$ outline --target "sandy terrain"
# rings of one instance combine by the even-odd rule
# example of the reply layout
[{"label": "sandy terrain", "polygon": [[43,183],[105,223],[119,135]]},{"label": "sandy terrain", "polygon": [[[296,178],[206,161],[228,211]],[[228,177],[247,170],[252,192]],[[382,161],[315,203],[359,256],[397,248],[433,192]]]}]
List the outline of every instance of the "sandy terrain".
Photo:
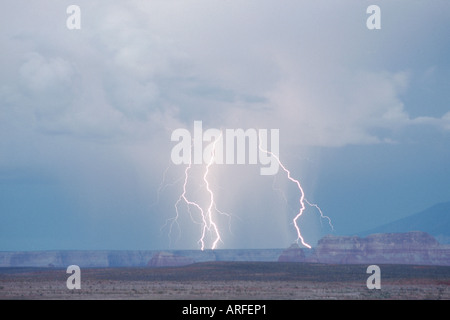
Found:
[{"label": "sandy terrain", "polygon": [[175,268],[121,268],[81,269],[81,290],[68,290],[65,283],[69,276],[64,269],[0,268],[0,299],[162,299],[167,300],[190,299],[246,299],[263,300],[280,299],[284,300],[299,299],[450,299],[450,267],[387,265],[381,265],[381,290],[369,290],[366,286],[367,275],[365,265],[328,265],[299,263],[216,262],[198,264]]}]

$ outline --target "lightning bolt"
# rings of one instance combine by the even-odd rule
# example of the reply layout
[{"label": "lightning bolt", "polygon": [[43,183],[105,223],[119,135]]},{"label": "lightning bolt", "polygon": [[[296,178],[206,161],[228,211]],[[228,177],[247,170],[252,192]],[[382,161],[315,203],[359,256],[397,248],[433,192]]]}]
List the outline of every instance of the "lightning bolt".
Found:
[{"label": "lightning bolt", "polygon": [[[211,168],[215,161],[216,157],[216,143],[222,139],[222,133],[214,141],[212,145],[210,158],[206,165],[202,177],[203,183],[202,188],[204,187],[208,196],[207,205],[203,206],[196,201],[189,198],[187,194],[188,186],[191,175],[192,164],[191,160],[184,170],[184,179],[182,192],[174,205],[176,213],[176,216],[166,221],[166,226],[170,221],[169,236],[170,240],[174,225],[177,225],[179,230],[181,230],[178,221],[180,215],[179,206],[183,203],[186,205],[190,218],[194,224],[200,225],[201,232],[198,243],[202,251],[207,247],[207,243],[210,244],[210,248],[214,250],[222,240],[217,219],[216,221],[217,214],[229,216],[231,222],[231,216],[228,214],[219,210],[216,203],[215,194],[211,186],[210,178]],[[324,215],[321,209],[317,204],[309,202],[306,198],[304,190],[300,182],[291,175],[291,173],[281,161],[277,155],[270,151],[263,149],[261,145],[262,138],[259,136],[259,150],[276,159],[279,165],[286,174],[288,179],[296,185],[300,193],[299,200],[299,207],[298,211],[292,220],[297,236],[296,242],[308,248],[313,248],[307,243],[302,235],[299,224],[299,220],[306,209],[306,205],[315,208],[320,215],[321,220],[326,218],[330,227],[334,230],[331,220],[328,216]],[[158,190],[158,197],[163,188],[162,182]],[[163,181],[164,181],[167,170],[163,174]],[[278,190],[284,195],[282,190]]]},{"label": "lightning bolt", "polygon": [[319,213],[321,218],[323,219],[327,219],[328,221],[328,223],[332,231],[334,231],[334,227],[332,223],[331,218],[323,214],[322,210],[321,209],[317,204],[311,203],[305,198],[306,199],[304,199],[307,204],[312,207],[315,207]]},{"label": "lightning bolt", "polygon": [[[200,205],[199,205],[195,202],[189,200],[186,195],[187,193],[187,187],[189,176],[189,171],[192,167],[192,163],[189,163],[184,172],[184,176],[183,191],[182,193],[176,202],[174,206],[175,206],[176,216],[170,219],[172,221],[170,224],[169,235],[169,237],[172,232],[173,225],[176,224],[178,225],[178,219],[180,215],[178,207],[180,202],[184,201],[187,205],[187,209],[191,218],[191,220],[197,223],[194,218],[193,219],[192,213],[190,208],[192,207],[196,208],[199,212],[201,217],[202,217],[202,223],[205,224],[206,222],[204,216],[204,212]],[[203,249],[204,245],[202,242],[202,247]]]},{"label": "lightning bolt", "polygon": [[[182,193],[175,204],[176,216],[171,219],[169,234],[171,233],[172,228],[175,223],[178,224],[178,219],[180,215],[179,209],[179,205],[182,201],[187,205],[188,211],[193,222],[201,225],[201,235],[198,242],[202,251],[205,249],[206,243],[206,239],[209,235],[212,239],[211,249],[216,249],[219,242],[222,241],[217,223],[214,218],[214,213],[217,212],[217,213],[229,216],[230,215],[217,209],[214,192],[211,188],[209,178],[210,169],[215,159],[215,155],[216,143],[222,138],[221,134],[214,142],[212,147],[211,156],[206,166],[202,178],[204,182],[206,190],[209,196],[209,201],[206,209],[203,209],[201,205],[187,198],[187,188],[189,177],[189,172],[192,167],[192,163],[189,163],[184,172],[184,180]],[[200,214],[200,222],[196,221],[190,209],[193,208]]]},{"label": "lightning bolt", "polygon": [[[214,194],[210,187],[209,182],[207,178],[210,168],[215,158],[215,146],[217,142],[221,137],[220,135],[219,139],[215,140],[213,147],[212,154],[209,162],[206,168],[203,178],[205,182],[207,190],[210,196],[210,200],[207,212],[207,216],[209,224],[209,226],[213,228],[215,235],[215,239],[212,245],[212,249],[216,248],[217,244],[221,239],[217,225],[214,221],[213,216],[213,207],[215,207]],[[206,223],[203,227],[203,231],[201,241],[203,245],[204,239],[206,228]],[[202,249],[203,251],[203,246]]]},{"label": "lightning bolt", "polygon": [[[322,218],[328,219],[330,226],[334,229],[331,223],[331,219],[327,216],[325,216],[320,208],[317,204],[310,203],[305,197],[305,193],[299,181],[291,176],[291,173],[284,165],[280,160],[279,157],[272,152],[262,148],[259,142],[259,149],[275,158],[279,164],[279,165],[287,175],[287,178],[291,181],[296,184],[300,192],[299,202],[300,206],[299,210],[295,216],[292,221],[296,231],[297,235],[296,242],[301,241],[302,245],[310,249],[311,247],[304,239],[301,233],[300,228],[298,224],[298,220],[304,212],[306,208],[305,203],[316,208],[319,212]],[[261,142],[261,139],[258,140]]]},{"label": "lightning bolt", "polygon": [[157,190],[157,194],[156,199],[150,206],[153,207],[159,204],[161,195],[165,189],[169,187],[178,184],[180,180],[181,182],[182,177],[177,178],[175,181],[169,183],[168,181],[166,184],[166,177],[167,173],[170,168],[170,164],[164,171],[162,177],[162,179],[159,186]]}]

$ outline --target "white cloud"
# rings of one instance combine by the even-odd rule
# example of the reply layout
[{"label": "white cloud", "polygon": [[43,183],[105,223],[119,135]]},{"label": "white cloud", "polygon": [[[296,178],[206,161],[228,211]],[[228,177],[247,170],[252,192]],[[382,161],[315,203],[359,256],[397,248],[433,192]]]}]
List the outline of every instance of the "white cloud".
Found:
[{"label": "white cloud", "polygon": [[34,93],[41,93],[49,89],[54,90],[55,87],[66,85],[70,85],[71,79],[74,73],[70,63],[60,57],[47,59],[38,53],[33,52],[28,55],[27,61],[20,67],[19,72],[24,81],[24,85]]},{"label": "white cloud", "polygon": [[446,112],[441,118],[427,117],[423,117],[425,116],[415,118],[410,120],[411,125],[425,125],[430,126],[441,129],[445,131],[446,131],[450,130],[450,112]]}]

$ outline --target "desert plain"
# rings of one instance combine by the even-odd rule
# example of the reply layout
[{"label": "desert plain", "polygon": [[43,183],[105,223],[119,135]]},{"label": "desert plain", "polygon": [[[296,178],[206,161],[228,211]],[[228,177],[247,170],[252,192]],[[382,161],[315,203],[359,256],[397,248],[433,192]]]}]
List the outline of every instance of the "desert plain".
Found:
[{"label": "desert plain", "polygon": [[109,268],[81,268],[81,289],[68,289],[66,283],[69,276],[64,268],[35,268],[13,267],[0,268],[0,300],[21,299],[70,300],[74,299],[93,300],[99,299],[104,300],[142,299],[157,300],[206,300],[210,299],[231,300],[294,300],[307,299],[348,300],[397,299],[408,300],[413,299],[450,300],[450,266],[398,265],[379,265],[381,272],[381,289],[368,289],[366,283],[369,276],[366,265],[352,265],[293,262],[216,262],[191,263],[191,266],[154,268],[146,267]]}]

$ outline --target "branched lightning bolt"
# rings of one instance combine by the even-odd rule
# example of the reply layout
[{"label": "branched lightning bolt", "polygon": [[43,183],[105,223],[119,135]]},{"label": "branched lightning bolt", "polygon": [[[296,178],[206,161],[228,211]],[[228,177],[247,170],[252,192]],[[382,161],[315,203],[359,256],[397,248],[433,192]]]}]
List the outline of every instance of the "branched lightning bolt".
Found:
[{"label": "branched lightning bolt", "polygon": [[[170,223],[169,234],[169,239],[172,232],[173,227],[176,223],[180,231],[178,220],[180,216],[179,207],[180,203],[185,203],[188,212],[193,223],[201,226],[200,237],[198,241],[201,250],[203,251],[209,242],[211,249],[216,249],[218,245],[222,240],[215,214],[225,215],[231,217],[230,215],[218,209],[215,200],[215,194],[211,187],[210,176],[211,167],[215,161],[216,147],[217,142],[222,138],[222,134],[215,139],[212,146],[210,158],[206,165],[202,176],[203,182],[203,186],[209,196],[209,199],[206,206],[202,207],[199,203],[187,197],[188,184],[192,167],[191,161],[184,170],[184,177],[183,190],[175,204],[176,216],[166,221],[166,225]],[[298,180],[292,177],[291,173],[285,166],[277,155],[270,151],[266,150],[261,147],[261,139],[259,139],[259,150],[266,153],[275,159],[286,174],[288,179],[296,185],[300,193],[299,200],[299,209],[292,221],[296,231],[297,237],[296,241],[301,243],[304,247],[311,248],[311,245],[307,243],[303,237],[298,223],[300,218],[306,209],[306,205],[316,208],[322,219],[327,219],[332,230],[334,230],[331,220],[328,216],[324,215],[321,209],[317,204],[309,202],[305,197],[305,193],[301,184]],[[158,190],[158,201],[160,192],[163,188],[162,182]],[[162,177],[164,182],[167,168]],[[283,190],[279,190],[282,194],[284,196]]]},{"label": "branched lightning bolt", "polygon": [[328,223],[331,229],[334,231],[334,227],[332,223],[331,218],[323,214],[322,210],[321,209],[317,204],[311,203],[305,198],[305,202],[310,206],[315,207],[319,213],[321,218],[323,219],[327,219],[328,221]]},{"label": "branched lightning bolt", "polygon": [[331,225],[331,220],[328,216],[324,216],[322,211],[318,205],[310,203],[305,197],[305,193],[299,181],[291,176],[291,173],[284,165],[280,160],[279,157],[272,152],[262,148],[259,142],[259,149],[264,152],[270,155],[276,159],[280,166],[287,175],[288,179],[296,184],[300,192],[300,196],[299,201],[300,207],[298,212],[292,221],[296,231],[297,235],[297,242],[300,241],[306,248],[311,248],[310,244],[306,243],[301,233],[300,228],[297,221],[302,215],[305,209],[305,203],[316,208],[319,212],[322,218],[327,218],[331,227],[333,228],[332,223]]},{"label": "branched lightning bolt", "polygon": [[170,168],[170,164],[164,171],[163,174],[162,179],[159,186],[157,190],[157,194],[156,199],[151,205],[151,207],[155,206],[159,204],[161,193],[168,187],[177,184],[182,178],[183,177],[178,178],[174,181],[170,183],[166,183],[166,177],[167,173]]},{"label": "branched lightning bolt", "polygon": [[[193,217],[190,209],[191,207],[192,206],[198,210],[202,219],[201,223],[205,224],[204,213],[203,209],[195,202],[189,200],[186,195],[187,193],[187,189],[186,191],[189,175],[189,170],[191,169],[192,165],[193,164],[189,163],[184,172],[184,176],[183,191],[182,193],[176,202],[174,206],[175,206],[176,216],[170,219],[172,221],[170,224],[169,235],[171,234],[173,226],[176,223],[178,226],[178,221],[179,215],[178,206],[181,201],[183,201],[186,203],[188,211],[192,220],[196,223],[197,223]],[[203,248],[203,244],[202,242],[202,246]]]},{"label": "branched lightning bolt", "polygon": [[[214,143],[214,144],[211,157],[209,162],[206,168],[203,178],[205,182],[206,186],[206,188],[210,196],[210,200],[207,212],[207,215],[209,226],[212,227],[216,236],[214,241],[212,245],[212,249],[216,248],[217,244],[221,239],[217,226],[212,216],[213,214],[213,207],[215,207],[214,194],[210,187],[209,182],[207,178],[209,171],[210,167],[212,164],[214,160],[215,152],[215,145],[218,140],[218,138]],[[206,223],[203,227],[202,239],[201,240],[201,241],[203,245],[206,228]],[[202,249],[203,251],[203,247],[202,245]]]},{"label": "branched lightning bolt", "polygon": [[[157,196],[156,201],[150,206],[152,207],[158,204],[160,200],[160,196],[164,189],[168,187],[176,184],[183,179],[183,176],[181,176],[174,181],[170,183],[166,183],[166,175],[170,167],[171,166],[168,166],[163,173],[162,179],[158,188],[157,192]],[[168,224],[169,226],[169,240],[171,240],[170,235],[172,232],[173,226],[174,224],[178,224],[177,220],[179,215],[178,214],[178,210],[175,211],[177,212],[176,216],[170,219],[166,220],[165,224],[160,228],[161,233]],[[190,168],[190,166],[188,166],[185,170],[184,175],[185,183],[186,185],[186,178],[187,172]],[[177,202],[177,205],[181,200],[181,195]],[[186,191],[185,189],[182,195],[183,196],[185,196]],[[190,214],[191,214],[189,208],[188,209]]]},{"label": "branched lightning bolt", "polygon": [[[210,168],[214,162],[215,158],[215,153],[216,143],[223,137],[220,135],[214,142],[209,161],[207,164],[202,178],[205,184],[206,190],[209,195],[209,202],[205,211],[197,202],[189,200],[187,197],[187,186],[189,178],[189,172],[192,167],[191,163],[186,167],[184,176],[183,191],[175,204],[176,216],[170,220],[172,220],[169,234],[174,223],[178,223],[179,212],[178,207],[181,202],[186,202],[191,219],[194,223],[201,224],[201,236],[198,242],[199,242],[201,250],[205,250],[206,238],[210,233],[213,239],[211,249],[216,249],[218,244],[221,240],[219,229],[217,223],[214,218],[214,212],[218,212],[220,214],[229,215],[217,209],[214,193],[211,188],[208,176],[210,172]],[[194,207],[199,212],[201,220],[200,222],[195,220],[189,208]]]}]

